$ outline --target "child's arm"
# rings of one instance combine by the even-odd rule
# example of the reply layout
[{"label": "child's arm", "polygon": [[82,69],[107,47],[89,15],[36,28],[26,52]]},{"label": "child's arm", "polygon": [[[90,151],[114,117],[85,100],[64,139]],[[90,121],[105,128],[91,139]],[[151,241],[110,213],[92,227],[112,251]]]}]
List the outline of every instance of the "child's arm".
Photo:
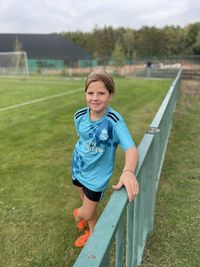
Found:
[{"label": "child's arm", "polygon": [[129,148],[125,153],[125,164],[121,175],[117,185],[114,185],[113,188],[114,189],[118,190],[119,189],[124,185],[126,188],[128,196],[129,201],[131,201],[138,195],[139,191],[139,186],[136,178],[134,174],[137,165],[138,159],[138,153],[137,148],[133,147],[135,148]]}]

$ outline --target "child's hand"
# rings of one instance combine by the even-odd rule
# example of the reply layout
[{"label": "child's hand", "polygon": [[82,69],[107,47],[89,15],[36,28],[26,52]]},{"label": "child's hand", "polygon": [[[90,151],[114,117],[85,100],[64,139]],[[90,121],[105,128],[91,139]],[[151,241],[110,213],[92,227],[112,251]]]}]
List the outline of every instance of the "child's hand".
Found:
[{"label": "child's hand", "polygon": [[117,185],[112,186],[113,189],[118,190],[124,185],[126,189],[128,196],[129,202],[130,202],[138,195],[139,191],[139,186],[137,180],[135,176],[131,171],[127,171],[122,173]]}]

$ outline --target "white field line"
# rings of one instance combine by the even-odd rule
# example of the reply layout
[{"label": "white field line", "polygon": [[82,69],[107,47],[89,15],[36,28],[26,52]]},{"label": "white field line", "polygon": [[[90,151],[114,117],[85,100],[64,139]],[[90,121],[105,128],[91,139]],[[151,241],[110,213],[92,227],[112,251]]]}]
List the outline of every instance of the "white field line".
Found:
[{"label": "white field line", "polygon": [[0,108],[0,112],[9,110],[14,109],[28,105],[44,101],[55,98],[60,97],[65,95],[69,95],[80,91],[84,89],[80,88],[82,89],[78,88],[80,89],[74,89],[74,90],[59,94],[49,96],[41,98],[26,102],[23,102],[23,103],[10,106],[2,108]]}]

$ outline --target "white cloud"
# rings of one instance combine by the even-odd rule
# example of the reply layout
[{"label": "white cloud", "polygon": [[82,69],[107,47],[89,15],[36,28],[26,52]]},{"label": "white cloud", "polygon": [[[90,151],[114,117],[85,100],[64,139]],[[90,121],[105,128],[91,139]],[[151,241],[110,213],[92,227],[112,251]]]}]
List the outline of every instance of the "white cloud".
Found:
[{"label": "white cloud", "polygon": [[94,29],[95,25],[99,27],[107,26],[120,27],[120,26],[138,29],[145,25],[161,27],[167,25],[176,25],[185,26],[186,24],[199,21],[199,16],[200,4],[199,0],[157,0],[151,1],[145,0],[137,2],[132,0],[128,0],[125,2],[121,0],[90,0],[86,1],[78,0],[58,0],[54,1],[40,0],[1,0],[0,11],[0,33],[44,33],[81,30],[82,31],[90,31]]}]

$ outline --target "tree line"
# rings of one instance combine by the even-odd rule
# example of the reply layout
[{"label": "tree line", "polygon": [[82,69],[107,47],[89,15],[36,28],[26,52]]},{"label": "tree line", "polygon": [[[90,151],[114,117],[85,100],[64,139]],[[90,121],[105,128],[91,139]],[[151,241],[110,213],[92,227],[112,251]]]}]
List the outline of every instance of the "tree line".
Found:
[{"label": "tree line", "polygon": [[125,63],[130,63],[134,60],[142,60],[147,59],[152,60],[169,58],[173,56],[186,55],[200,55],[200,22],[189,24],[185,27],[175,26],[166,26],[162,28],[144,26],[138,30],[123,27],[115,28],[111,26],[105,26],[102,28],[95,27],[92,32],[83,32],[79,31],[73,32],[63,32],[62,35],[70,39],[84,48],[91,54],[93,58],[97,59],[100,64],[107,64],[111,61],[117,65],[122,65]]}]

